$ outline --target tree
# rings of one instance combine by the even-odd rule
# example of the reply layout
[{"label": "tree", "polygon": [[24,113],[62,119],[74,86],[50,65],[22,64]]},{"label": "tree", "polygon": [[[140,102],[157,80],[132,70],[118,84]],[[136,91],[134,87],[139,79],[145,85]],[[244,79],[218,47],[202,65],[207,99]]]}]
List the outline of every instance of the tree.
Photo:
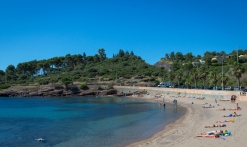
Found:
[{"label": "tree", "polygon": [[241,66],[242,65],[235,62],[233,66],[233,74],[237,79],[238,84],[238,88],[240,88],[240,79],[242,76],[242,75],[245,71],[245,69]]},{"label": "tree", "polygon": [[205,66],[203,66],[199,68],[199,78],[202,80],[204,88],[205,90],[205,80],[206,82],[208,72],[206,70]]},{"label": "tree", "polygon": [[98,51],[100,59],[101,60],[107,59],[106,58],[106,56],[104,48],[100,48]]},{"label": "tree", "polygon": [[209,77],[210,81],[214,86],[215,89],[216,87],[216,85],[218,80],[217,73],[216,74],[215,70],[211,71],[210,71],[208,79]]},{"label": "tree", "polygon": [[16,72],[15,66],[13,65],[9,65],[6,69],[5,75],[6,73],[6,78],[8,81],[12,80],[16,80],[17,78],[17,76],[15,72]]},{"label": "tree", "polygon": [[66,89],[68,85],[72,83],[72,82],[71,78],[67,77],[64,77],[61,79],[62,83],[65,85]]},{"label": "tree", "polygon": [[176,60],[178,61],[182,61],[183,59],[183,54],[181,52],[177,52],[175,55]]},{"label": "tree", "polygon": [[169,59],[170,58],[169,54],[166,53],[165,56],[166,59]]},{"label": "tree", "polygon": [[0,70],[0,83],[5,80],[5,72],[2,70]]},{"label": "tree", "polygon": [[193,60],[193,55],[190,51],[189,53],[185,54],[184,59],[185,57],[185,61],[190,62],[194,61]]},{"label": "tree", "polygon": [[229,77],[227,75],[226,77],[224,73],[223,76],[223,83],[222,87],[223,91],[226,84],[229,80]]},{"label": "tree", "polygon": [[169,77],[170,83],[172,84],[175,77],[175,76],[174,72],[170,71],[168,75]]},{"label": "tree", "polygon": [[194,80],[195,84],[195,89],[197,86],[197,82],[199,78],[199,75],[198,70],[194,69],[192,69],[190,73],[190,77]]},{"label": "tree", "polygon": [[125,53],[124,52],[122,49],[120,49],[118,54],[117,57],[123,57]]},{"label": "tree", "polygon": [[180,69],[178,70],[177,70],[175,74],[178,84],[179,87],[180,85],[183,74],[183,71]]},{"label": "tree", "polygon": [[173,62],[175,58],[175,55],[174,51],[170,53],[170,58]]}]

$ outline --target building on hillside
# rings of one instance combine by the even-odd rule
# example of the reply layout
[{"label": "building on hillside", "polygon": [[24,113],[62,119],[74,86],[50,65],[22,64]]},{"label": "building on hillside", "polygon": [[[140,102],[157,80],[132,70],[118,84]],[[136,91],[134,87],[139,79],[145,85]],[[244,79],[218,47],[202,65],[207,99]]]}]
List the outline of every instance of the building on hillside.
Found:
[{"label": "building on hillside", "polygon": [[239,55],[239,58],[243,57],[247,57],[246,53],[245,55]]},{"label": "building on hillside", "polygon": [[214,56],[211,60],[211,61],[215,60],[219,62],[222,62],[222,58],[227,59],[231,58],[231,56],[229,55],[227,56]]},{"label": "building on hillside", "polygon": [[204,64],[205,64],[205,61],[204,61],[200,59],[198,63],[198,61],[196,62],[197,61],[192,62],[192,65],[195,67],[199,67]]},{"label": "building on hillside", "polygon": [[215,60],[219,62],[222,60],[222,56],[215,56],[210,60],[213,61]]}]

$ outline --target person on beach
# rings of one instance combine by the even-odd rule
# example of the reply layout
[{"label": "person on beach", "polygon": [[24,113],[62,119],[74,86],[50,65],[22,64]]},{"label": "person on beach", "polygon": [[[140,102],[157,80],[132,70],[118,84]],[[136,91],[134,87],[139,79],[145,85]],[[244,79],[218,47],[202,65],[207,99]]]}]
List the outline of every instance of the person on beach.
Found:
[{"label": "person on beach", "polygon": [[173,101],[174,105],[177,105],[177,100],[175,98]]},{"label": "person on beach", "polygon": [[227,115],[222,116],[224,117],[232,117],[241,116],[241,115],[236,113],[236,112],[232,113],[231,113]]},{"label": "person on beach", "polygon": [[213,124],[215,125],[209,125],[205,126],[205,128],[209,128],[220,127],[226,127],[226,125],[224,124],[215,124],[217,125]]},{"label": "person on beach", "polygon": [[217,100],[215,98],[215,103],[217,103]]},{"label": "person on beach", "polygon": [[211,104],[207,106],[201,106],[204,108],[214,108],[214,106],[212,106]]},{"label": "person on beach", "polygon": [[234,119],[230,120],[226,120],[222,121],[216,121],[216,123],[221,123],[230,122],[234,122]]},{"label": "person on beach", "polygon": [[224,106],[223,108],[217,110],[221,111],[225,111],[226,110]]},{"label": "person on beach", "polygon": [[235,108],[227,109],[231,111],[232,110],[241,110],[241,107],[239,107]]}]

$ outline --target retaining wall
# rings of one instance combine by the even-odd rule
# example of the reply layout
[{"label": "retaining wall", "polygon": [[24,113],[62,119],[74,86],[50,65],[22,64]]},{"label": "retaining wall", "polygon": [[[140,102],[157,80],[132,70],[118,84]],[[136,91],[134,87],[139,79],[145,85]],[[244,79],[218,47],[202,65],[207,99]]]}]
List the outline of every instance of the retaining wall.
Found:
[{"label": "retaining wall", "polygon": [[166,96],[179,96],[184,97],[201,98],[205,97],[217,99],[230,99],[232,95],[236,95],[237,96],[237,100],[243,101],[247,101],[247,97],[246,94],[239,91],[230,91],[214,90],[210,90],[192,89],[188,89],[172,88],[168,88],[150,87],[145,87],[127,86],[115,86],[113,87],[119,91],[119,92],[128,93],[138,91],[146,91],[150,94],[154,95],[156,94],[160,94]]}]

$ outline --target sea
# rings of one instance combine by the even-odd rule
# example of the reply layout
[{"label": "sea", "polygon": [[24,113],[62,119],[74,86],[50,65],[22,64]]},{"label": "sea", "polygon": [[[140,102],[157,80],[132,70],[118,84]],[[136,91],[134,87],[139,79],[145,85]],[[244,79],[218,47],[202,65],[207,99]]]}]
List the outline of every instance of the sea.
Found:
[{"label": "sea", "polygon": [[[10,97],[6,98],[0,98],[0,146],[3,147],[54,147],[66,147],[70,146],[77,147],[119,147],[128,145],[135,142],[149,138],[156,133],[164,129],[165,126],[176,121],[186,113],[186,109],[182,107],[167,103],[164,108],[160,103],[144,99],[120,97],[69,97],[64,98],[58,97],[45,98],[41,97],[30,97],[26,98],[14,97]],[[38,138],[43,138],[43,141],[37,141]]]}]

